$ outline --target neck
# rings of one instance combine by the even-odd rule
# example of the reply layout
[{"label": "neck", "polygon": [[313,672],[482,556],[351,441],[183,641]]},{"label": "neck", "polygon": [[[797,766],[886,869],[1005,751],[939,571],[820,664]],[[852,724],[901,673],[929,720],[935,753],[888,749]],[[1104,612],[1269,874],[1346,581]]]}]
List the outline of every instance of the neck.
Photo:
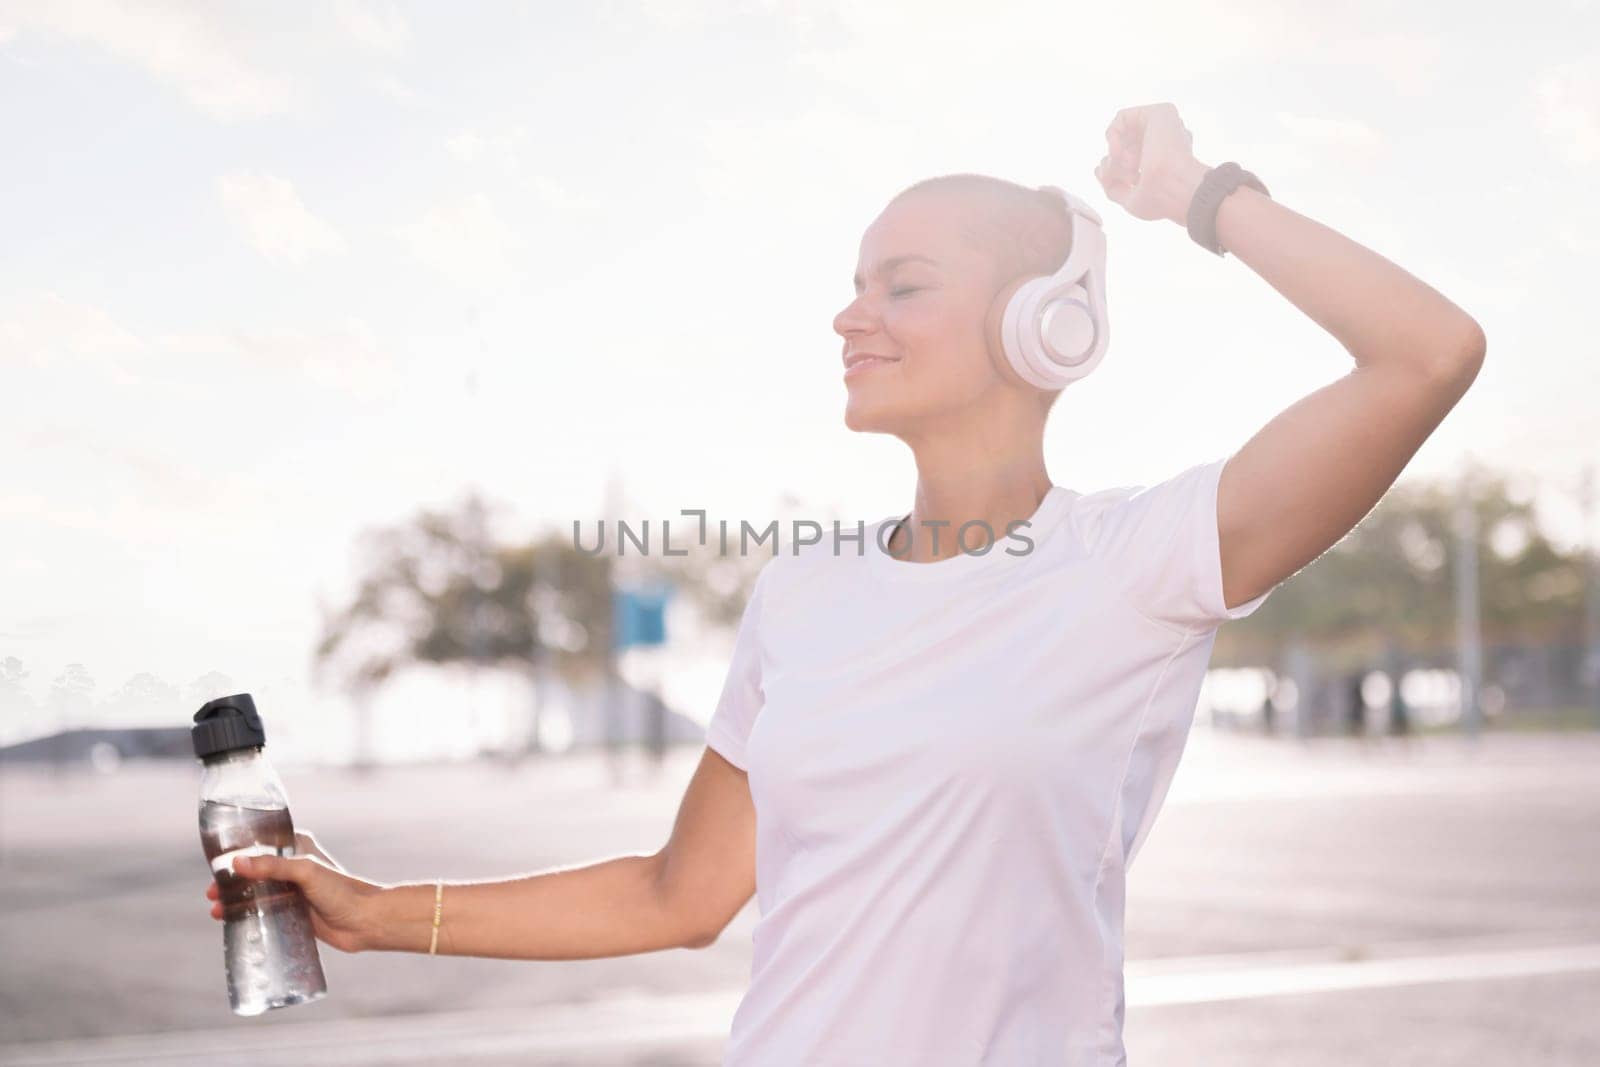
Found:
[{"label": "neck", "polygon": [[[1044,465],[1041,433],[1010,441],[974,439],[962,433],[940,432],[913,443],[918,477],[909,524],[902,524],[891,539],[889,549],[898,558],[913,562],[934,562],[1004,541],[1014,524],[1027,521],[1036,512],[1053,484]],[[984,523],[970,526],[961,538],[962,526],[968,523]]]}]

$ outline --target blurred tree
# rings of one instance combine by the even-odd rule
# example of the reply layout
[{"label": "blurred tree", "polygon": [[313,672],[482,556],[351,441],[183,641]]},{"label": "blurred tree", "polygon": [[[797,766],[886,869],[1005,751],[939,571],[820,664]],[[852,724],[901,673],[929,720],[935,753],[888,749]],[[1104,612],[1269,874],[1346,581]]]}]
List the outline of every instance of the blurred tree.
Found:
[{"label": "blurred tree", "polygon": [[569,540],[553,533],[523,544],[499,545],[487,535],[489,505],[475,495],[451,511],[426,509],[399,525],[369,532],[361,539],[364,570],[350,603],[336,610],[323,609],[322,632],[313,656],[318,677],[335,676],[365,710],[373,691],[406,664],[512,667],[526,672],[533,691],[532,739],[538,739],[539,672],[547,669],[572,682],[608,669],[610,654],[611,571],[608,557],[583,554]]},{"label": "blurred tree", "polygon": [[[1376,663],[1389,639],[1412,649],[1451,647],[1455,640],[1455,603],[1449,554],[1454,550],[1451,520],[1459,498],[1456,485],[1424,482],[1397,484],[1353,530],[1320,557],[1284,582],[1252,616],[1225,626],[1218,635],[1215,662],[1278,662],[1291,636],[1298,635],[1336,661]],[[1532,502],[1513,492],[1505,476],[1485,473],[1473,484],[1471,504],[1480,532],[1479,574],[1482,621],[1486,640],[1576,640],[1580,629],[1583,575],[1581,554],[1560,552],[1541,531]]]},{"label": "blurred tree", "polygon": [[35,701],[23,684],[31,673],[25,670],[21,660],[11,655],[0,660],[0,726],[7,734],[35,728],[31,722],[37,712]]},{"label": "blurred tree", "polygon": [[7,656],[0,664],[0,699],[26,694],[22,684],[29,674],[23,667],[22,661],[15,656]]},{"label": "blurred tree", "polygon": [[50,708],[60,729],[68,729],[83,725],[88,721],[93,704],[93,694],[97,684],[82,663],[69,663],[53,682],[50,697]]},{"label": "blurred tree", "polygon": [[[170,721],[184,714],[184,706],[177,687],[147,672],[139,672],[125,681],[102,706],[102,721],[109,720],[124,724],[151,724]],[[187,709],[190,715],[198,708],[198,702],[195,707]]]},{"label": "blurred tree", "polygon": [[481,500],[470,496],[456,512],[425,510],[401,525],[369,532],[363,539],[364,573],[349,604],[335,611],[323,610],[322,634],[314,653],[319,672],[333,671],[347,684],[374,686],[409,663],[492,665],[549,663],[567,677],[580,677],[602,665],[608,643],[610,592],[608,561],[583,555],[554,535],[523,545],[501,546],[477,535],[488,510]]},{"label": "blurred tree", "polygon": [[220,697],[234,695],[240,691],[231,677],[221,672],[212,670],[193,680],[185,690],[185,701],[191,705],[191,715],[207,702]]}]

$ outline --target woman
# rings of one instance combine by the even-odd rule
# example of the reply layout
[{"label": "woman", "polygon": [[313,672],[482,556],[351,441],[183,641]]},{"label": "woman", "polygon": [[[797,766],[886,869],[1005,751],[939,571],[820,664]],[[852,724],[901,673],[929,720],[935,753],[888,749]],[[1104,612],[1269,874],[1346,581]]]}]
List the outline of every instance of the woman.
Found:
[{"label": "woman", "polygon": [[[1057,392],[1029,385],[995,346],[991,308],[1022,279],[1055,271],[1069,253],[1070,217],[1049,196],[981,176],[956,175],[917,184],[893,199],[863,235],[854,299],[838,314],[850,429],[894,434],[912,448],[919,476],[910,512],[763,567],[746,610],[701,761],[661,851],[500,882],[447,885],[434,939],[435,883],[381,886],[346,875],[306,837],[310,857],[241,859],[241,873],[297,881],[314,904],[318,936],[337,947],[539,959],[591,958],[710,943],[756,891],[760,906],[750,987],[736,1012],[725,1063],[768,1067],[805,1064],[1122,1064],[1124,875],[1151,827],[1181,753],[1218,625],[1256,610],[1272,588],[1339,540],[1369,511],[1474,379],[1486,349],[1482,330],[1463,310],[1385,259],[1245,185],[1225,196],[1199,226],[1347,347],[1355,367],[1276,416],[1228,458],[1199,463],[1156,485],[1083,493],[1053,484],[1041,454],[1044,423]],[[1096,175],[1107,196],[1138,218],[1185,226],[1206,173],[1173,106],[1159,103],[1118,112]],[[970,532],[985,527],[1018,537],[987,545]]]}]

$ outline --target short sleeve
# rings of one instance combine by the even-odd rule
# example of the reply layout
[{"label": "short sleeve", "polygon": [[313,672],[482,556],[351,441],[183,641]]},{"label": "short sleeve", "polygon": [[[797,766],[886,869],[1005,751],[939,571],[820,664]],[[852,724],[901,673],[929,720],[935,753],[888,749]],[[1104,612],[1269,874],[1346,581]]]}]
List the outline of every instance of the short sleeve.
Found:
[{"label": "short sleeve", "polygon": [[727,675],[719,699],[707,728],[707,745],[742,770],[748,770],[745,747],[753,723],[764,702],[761,679],[760,616],[769,563],[760,573],[741,617]]},{"label": "short sleeve", "polygon": [[1258,609],[1272,590],[1229,610],[1224,603],[1217,504],[1220,478],[1228,456],[1193,466],[1156,485],[1106,490],[1083,498],[1080,525],[1090,553],[1101,560],[1137,610],[1154,621],[1185,631],[1213,629],[1228,621],[1244,618]]}]

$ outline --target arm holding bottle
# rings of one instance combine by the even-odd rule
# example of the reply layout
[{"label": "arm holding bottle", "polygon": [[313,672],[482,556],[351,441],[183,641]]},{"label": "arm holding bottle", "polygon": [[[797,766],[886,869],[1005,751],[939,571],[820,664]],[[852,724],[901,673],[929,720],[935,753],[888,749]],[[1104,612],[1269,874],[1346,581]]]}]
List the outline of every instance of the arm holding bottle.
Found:
[{"label": "arm holding bottle", "polygon": [[[621,956],[671,948],[708,946],[754,892],[754,812],[745,774],[708,747],[686,791],[669,842],[654,854],[626,855],[494,881],[445,882],[437,954],[510,959],[551,960]],[[351,875],[307,832],[297,833],[296,857],[259,856],[235,859],[235,872],[254,879],[294,881],[308,897],[317,938],[343,951],[398,951],[427,953],[432,934],[435,882],[375,883]],[[210,914],[222,918],[220,904],[214,903]],[[216,901],[214,881],[205,895]]]}]

